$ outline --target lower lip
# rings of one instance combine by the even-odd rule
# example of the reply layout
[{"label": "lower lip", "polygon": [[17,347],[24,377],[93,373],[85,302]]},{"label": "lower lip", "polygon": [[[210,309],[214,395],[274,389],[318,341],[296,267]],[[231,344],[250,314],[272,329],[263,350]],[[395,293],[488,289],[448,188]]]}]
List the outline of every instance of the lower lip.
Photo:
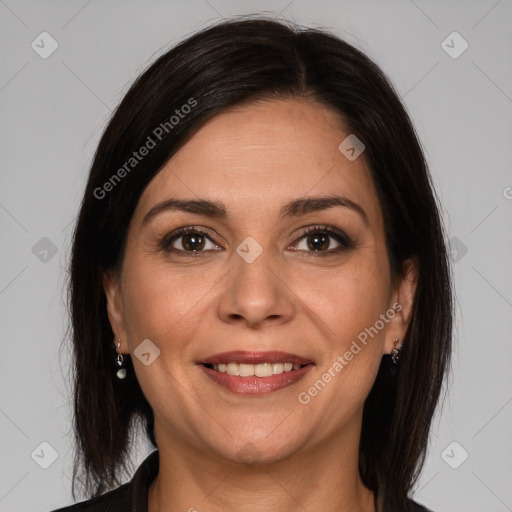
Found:
[{"label": "lower lip", "polygon": [[299,381],[315,365],[309,364],[304,366],[299,369],[274,375],[267,377],[257,377],[253,376],[247,377],[243,377],[232,375],[214,370],[199,363],[200,367],[205,373],[209,377],[216,383],[234,393],[249,395],[264,395],[292,385]]}]

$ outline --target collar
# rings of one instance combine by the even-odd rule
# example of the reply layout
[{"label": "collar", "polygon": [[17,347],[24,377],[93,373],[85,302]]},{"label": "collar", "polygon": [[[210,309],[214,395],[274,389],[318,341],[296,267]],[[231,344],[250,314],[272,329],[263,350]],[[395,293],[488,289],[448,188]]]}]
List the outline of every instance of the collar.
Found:
[{"label": "collar", "polygon": [[148,508],[148,494],[150,485],[157,475],[159,470],[159,451],[155,450],[148,455],[135,472],[130,483],[130,512],[147,512]]}]

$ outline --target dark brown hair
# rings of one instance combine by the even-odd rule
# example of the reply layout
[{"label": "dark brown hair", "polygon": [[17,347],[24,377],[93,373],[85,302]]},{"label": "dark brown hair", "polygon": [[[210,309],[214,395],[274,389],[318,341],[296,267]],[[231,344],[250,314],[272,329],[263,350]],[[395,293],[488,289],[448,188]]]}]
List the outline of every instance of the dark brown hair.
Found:
[{"label": "dark brown hair", "polygon": [[[107,125],[95,154],[74,233],[70,271],[69,297],[73,348],[75,463],[73,474],[73,498],[77,481],[92,498],[120,484],[121,469],[126,472],[132,432],[140,425],[155,448],[153,413],[136,379],[130,357],[126,357],[128,376],[123,382],[116,378],[111,347],[114,337],[107,315],[102,275],[107,270],[121,271],[128,226],[141,194],[163,165],[207,120],[233,106],[260,99],[281,98],[306,98],[330,108],[366,146],[364,154],[384,215],[386,243],[393,280],[402,274],[404,261],[414,256],[418,265],[418,279],[411,320],[397,372],[390,371],[389,356],[384,356],[374,385],[364,405],[359,462],[361,479],[370,489],[384,496],[384,507],[407,510],[407,500],[424,462],[431,424],[450,363],[452,327],[452,287],[445,239],[438,202],[418,138],[397,93],[379,67],[353,46],[323,30],[305,28],[260,17],[226,20],[196,33],[162,55],[133,83]],[[118,180],[111,179],[145,143],[158,126],[168,126],[164,136],[148,154]],[[196,103],[175,123],[170,122],[172,114],[192,100]]]}]

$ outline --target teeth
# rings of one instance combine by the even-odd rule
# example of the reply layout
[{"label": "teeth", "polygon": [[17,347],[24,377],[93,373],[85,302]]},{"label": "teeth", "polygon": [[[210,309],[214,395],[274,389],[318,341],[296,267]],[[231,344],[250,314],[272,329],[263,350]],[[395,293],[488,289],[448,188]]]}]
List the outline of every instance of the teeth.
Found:
[{"label": "teeth", "polygon": [[239,364],[237,363],[230,363],[228,364],[227,365],[227,374],[231,375],[235,375],[238,376],[239,374]]},{"label": "teeth", "polygon": [[244,377],[249,376],[253,376],[255,373],[255,366],[251,364],[239,364],[239,371],[238,375]]},{"label": "teeth", "polygon": [[301,365],[289,363],[271,363],[270,362],[257,364],[233,363],[213,365],[213,369],[226,374],[244,377],[254,376],[259,377],[269,377],[269,376],[300,369]]},{"label": "teeth", "polygon": [[268,377],[272,375],[273,375],[273,368],[271,363],[264,363],[262,364],[254,365],[254,374],[258,377]]},{"label": "teeth", "polygon": [[274,363],[272,364],[273,370],[273,374],[278,374],[283,373],[284,364],[282,363]]}]

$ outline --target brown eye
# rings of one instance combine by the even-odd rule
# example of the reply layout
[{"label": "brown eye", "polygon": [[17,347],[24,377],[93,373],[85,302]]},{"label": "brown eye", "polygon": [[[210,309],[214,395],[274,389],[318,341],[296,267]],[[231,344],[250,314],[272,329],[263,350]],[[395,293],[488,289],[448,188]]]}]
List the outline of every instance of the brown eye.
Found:
[{"label": "brown eye", "polygon": [[[322,256],[336,254],[346,249],[353,247],[351,239],[343,232],[335,228],[318,226],[308,228],[298,240],[297,246],[297,250],[308,252],[317,253]],[[332,241],[334,239],[334,247]]]},{"label": "brown eye", "polygon": [[205,237],[198,233],[192,233],[181,236],[182,240],[181,244],[184,250],[190,250],[194,251],[203,249],[205,245]]},{"label": "brown eye", "polygon": [[308,248],[314,251],[322,250],[328,250],[330,243],[329,239],[332,238],[328,235],[319,233],[317,234],[309,235],[306,237]]},{"label": "brown eye", "polygon": [[185,227],[187,228],[182,228],[164,237],[160,244],[162,248],[170,252],[186,254],[187,253],[195,254],[212,250],[218,250],[219,246],[213,242],[207,234],[192,227]]}]

